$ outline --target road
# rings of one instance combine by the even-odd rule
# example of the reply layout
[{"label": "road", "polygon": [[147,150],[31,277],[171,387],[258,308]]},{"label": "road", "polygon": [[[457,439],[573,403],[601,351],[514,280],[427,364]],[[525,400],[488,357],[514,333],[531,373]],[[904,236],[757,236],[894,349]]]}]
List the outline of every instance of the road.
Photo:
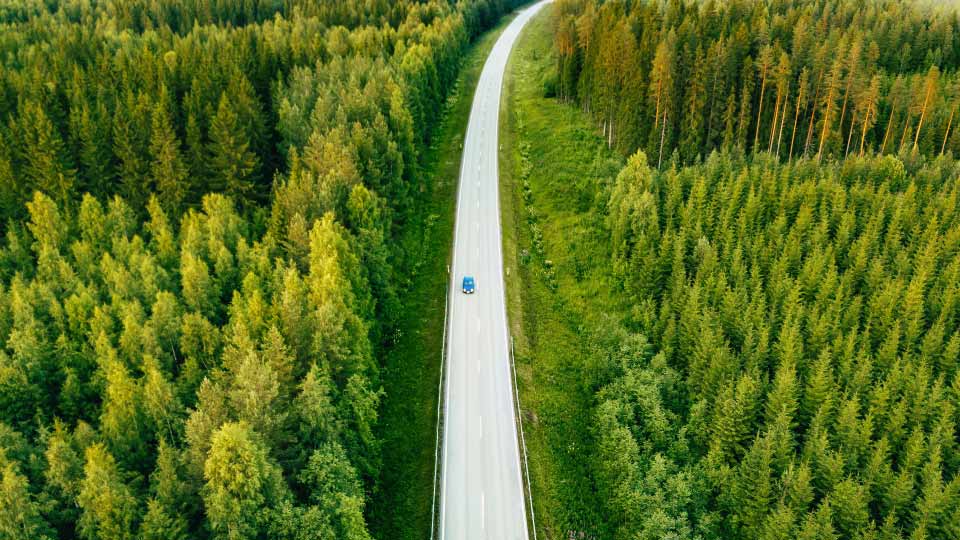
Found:
[{"label": "road", "polygon": [[[509,359],[509,343],[505,301],[498,189],[498,117],[503,76],[509,54],[522,28],[549,0],[545,0],[526,9],[513,20],[498,39],[485,63],[475,94],[465,138],[459,183],[450,293],[440,514],[440,540],[528,540],[528,532],[515,421],[514,398]],[[476,294],[464,295],[460,287],[465,274],[476,278]]]}]

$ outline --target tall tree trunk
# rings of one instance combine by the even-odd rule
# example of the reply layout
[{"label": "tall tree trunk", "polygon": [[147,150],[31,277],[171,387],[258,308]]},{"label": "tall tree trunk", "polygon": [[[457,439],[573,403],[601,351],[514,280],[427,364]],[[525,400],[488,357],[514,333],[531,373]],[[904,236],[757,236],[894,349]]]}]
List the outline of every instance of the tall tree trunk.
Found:
[{"label": "tall tree trunk", "polygon": [[924,120],[929,96],[926,96],[921,111],[920,117],[918,123],[913,144],[913,152],[917,152],[919,137]]},{"label": "tall tree trunk", "polygon": [[950,131],[952,124],[952,122],[956,108],[954,107],[951,112],[946,129],[942,145],[940,154],[942,155],[945,151],[945,147]]},{"label": "tall tree trunk", "polygon": [[864,120],[862,126],[859,153],[858,155],[862,157],[864,149],[864,145],[865,137],[870,119],[869,111],[868,109],[868,114]]},{"label": "tall tree trunk", "polygon": [[897,148],[897,152],[899,152],[907,142],[907,135],[913,128],[913,118],[910,118],[910,113],[907,113],[907,117],[906,122],[903,126],[903,133],[900,134],[900,144]]},{"label": "tall tree trunk", "polygon": [[938,72],[936,66],[932,66],[925,79],[924,84],[924,100],[921,108],[921,112],[917,127],[913,145],[913,152],[917,152],[920,132],[925,119],[925,115],[928,105],[936,90],[937,76]]},{"label": "tall tree trunk", "polygon": [[757,122],[755,133],[755,140],[753,148],[753,152],[757,151],[759,132],[762,116],[762,108],[765,89],[766,77],[766,67],[765,67],[762,74],[761,83],[761,91],[759,103],[758,107]]},{"label": "tall tree trunk", "polygon": [[776,154],[779,161],[781,142],[782,142],[783,130],[786,118],[787,108],[788,103],[789,95],[784,98],[783,111],[781,114],[781,118],[776,148]]},{"label": "tall tree trunk", "polygon": [[656,103],[655,122],[654,129],[658,128],[658,124],[660,113],[660,109],[662,90],[662,75],[657,83],[657,96]]},{"label": "tall tree trunk", "polygon": [[880,155],[883,155],[888,138],[891,131],[895,116],[897,106],[897,102],[895,100],[892,105],[890,114],[882,143],[880,151]]},{"label": "tall tree trunk", "polygon": [[856,121],[856,111],[854,111],[851,122],[851,126],[849,131],[844,155],[847,156],[849,153],[850,144],[852,139],[852,134],[853,134]]},{"label": "tall tree trunk", "polygon": [[777,130],[777,122],[778,122],[781,100],[781,94],[778,90],[776,101],[774,114],[773,121],[771,126],[769,139],[768,146],[768,153],[772,151],[773,142],[775,134]]},{"label": "tall tree trunk", "polygon": [[[845,111],[847,107],[848,99],[851,84],[851,79],[853,75],[852,73],[848,74],[848,78],[847,85],[845,89],[841,116],[838,124],[838,128],[842,137],[843,121],[845,118]],[[851,131],[853,128],[853,123],[851,123]]]},{"label": "tall tree trunk", "polygon": [[792,132],[791,134],[789,155],[788,156],[788,161],[793,159],[792,158],[795,138],[799,115],[799,111],[801,103],[800,95],[798,95]]},{"label": "tall tree trunk", "polygon": [[806,156],[811,146],[813,133],[814,123],[817,107],[816,105],[818,101],[823,77],[823,71],[821,71],[818,81],[814,99],[812,103],[810,118],[804,149],[804,156]]},{"label": "tall tree trunk", "polygon": [[668,111],[664,110],[664,117],[661,128],[661,138],[659,147],[658,166],[657,168],[659,172],[661,166],[662,160],[662,154],[664,142],[666,125],[667,121],[667,112]]},{"label": "tall tree trunk", "polygon": [[[608,148],[612,148],[614,140],[614,121],[612,117],[609,123],[608,140]],[[612,114],[611,117],[613,116]]]},{"label": "tall tree trunk", "polygon": [[818,148],[817,158],[818,162],[822,159],[822,152],[831,129],[831,114],[832,116],[831,104],[835,98],[832,91],[827,94],[828,97],[822,122],[823,123],[823,127],[821,131],[820,140]]},{"label": "tall tree trunk", "polygon": [[908,133],[911,129],[912,119],[908,111],[907,119],[904,127],[898,148],[897,149],[898,153],[902,149],[906,142]]}]

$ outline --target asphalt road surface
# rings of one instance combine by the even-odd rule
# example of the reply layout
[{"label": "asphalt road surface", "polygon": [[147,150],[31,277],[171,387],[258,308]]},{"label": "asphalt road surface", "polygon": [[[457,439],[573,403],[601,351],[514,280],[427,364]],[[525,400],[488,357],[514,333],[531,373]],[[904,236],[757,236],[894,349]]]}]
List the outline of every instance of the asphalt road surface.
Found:
[{"label": "asphalt road surface", "polygon": [[[505,303],[498,190],[498,117],[503,76],[509,54],[522,28],[549,0],[532,5],[515,18],[497,41],[485,63],[475,94],[465,138],[459,185],[450,296],[446,391],[440,514],[440,539],[445,540],[527,540],[528,534],[515,419],[514,395],[509,362],[509,342]],[[465,274],[476,278],[476,293],[469,295],[462,293],[461,284]]]}]

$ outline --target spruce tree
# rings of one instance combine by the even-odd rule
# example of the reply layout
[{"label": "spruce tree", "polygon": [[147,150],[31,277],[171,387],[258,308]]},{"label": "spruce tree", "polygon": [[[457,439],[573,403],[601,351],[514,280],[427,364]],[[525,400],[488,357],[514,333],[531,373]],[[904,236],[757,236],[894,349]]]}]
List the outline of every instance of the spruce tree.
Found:
[{"label": "spruce tree", "polygon": [[220,98],[216,113],[211,122],[208,149],[208,162],[211,178],[210,190],[222,192],[230,196],[240,205],[247,203],[255,194],[256,171],[259,165],[257,157],[250,148],[249,136],[240,122],[225,92]]},{"label": "spruce tree", "polygon": [[133,492],[125,483],[113,457],[102,444],[97,443],[87,448],[85,454],[84,476],[77,499],[77,503],[82,512],[79,522],[79,530],[81,537],[90,540],[134,540],[136,536],[136,525],[139,520],[140,509]]},{"label": "spruce tree", "polygon": [[151,157],[150,172],[157,194],[160,203],[167,212],[176,215],[181,210],[188,191],[187,170],[182,160],[179,142],[173,128],[172,121],[166,107],[165,91],[154,108],[152,115],[150,153]]}]

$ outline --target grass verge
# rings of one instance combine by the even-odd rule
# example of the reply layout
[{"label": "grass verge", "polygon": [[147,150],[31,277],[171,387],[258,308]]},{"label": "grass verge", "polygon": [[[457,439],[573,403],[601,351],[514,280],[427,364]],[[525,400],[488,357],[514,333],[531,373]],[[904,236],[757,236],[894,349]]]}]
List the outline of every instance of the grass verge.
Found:
[{"label": "grass verge", "polygon": [[397,540],[422,540],[429,535],[433,486],[436,419],[447,274],[455,217],[456,187],[459,176],[463,141],[475,89],[484,63],[495,42],[515,14],[506,16],[497,27],[489,31],[473,44],[464,61],[457,84],[447,101],[443,123],[434,136],[434,144],[425,157],[423,174],[430,179],[431,191],[424,195],[423,210],[405,226],[406,233],[401,239],[409,252],[422,254],[399,302],[405,308],[392,347],[386,352],[381,373],[382,384],[387,393],[382,403],[378,431],[382,446],[383,465],[380,482],[368,510],[368,522],[374,538]]},{"label": "grass verge", "polygon": [[500,191],[508,308],[511,330],[515,340],[518,384],[530,458],[529,466],[539,538],[565,539],[583,532],[587,538],[609,538],[590,473],[593,456],[592,415],[596,379],[590,333],[604,317],[621,317],[627,310],[616,295],[610,267],[609,239],[603,222],[606,188],[622,166],[622,159],[607,148],[585,114],[544,95],[544,84],[555,64],[552,54],[551,6],[546,8],[530,22],[518,41],[507,68],[500,123]]}]

